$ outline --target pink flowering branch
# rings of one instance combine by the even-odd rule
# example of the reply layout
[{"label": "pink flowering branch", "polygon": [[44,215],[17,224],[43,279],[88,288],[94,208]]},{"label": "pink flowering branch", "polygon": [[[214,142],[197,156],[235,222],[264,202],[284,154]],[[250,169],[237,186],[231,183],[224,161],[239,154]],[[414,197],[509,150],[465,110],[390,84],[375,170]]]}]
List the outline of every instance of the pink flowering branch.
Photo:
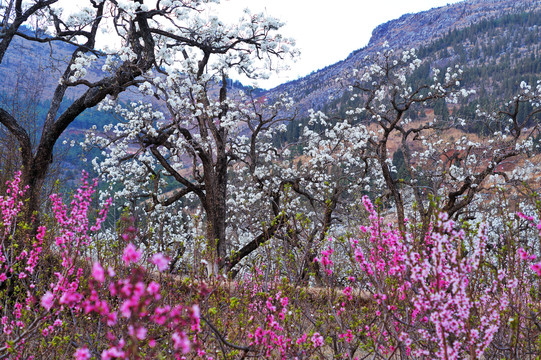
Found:
[{"label": "pink flowering branch", "polygon": [[[26,247],[15,247],[13,236],[16,232],[18,215],[22,208],[22,191],[18,188],[20,174],[16,174],[15,179],[8,183],[7,195],[0,198],[3,217],[0,286],[14,288],[14,281],[27,288],[26,297],[14,298],[11,307],[3,307],[2,330],[0,341],[0,357],[26,358],[31,348],[52,337],[64,325],[66,315],[71,326],[82,326],[81,333],[88,327],[90,319],[98,320],[107,330],[106,337],[107,345],[98,352],[93,343],[85,343],[82,337],[74,355],[76,359],[86,359],[99,355],[101,359],[121,358],[126,359],[141,359],[141,347],[147,347],[146,354],[166,353],[175,355],[179,358],[191,351],[196,343],[197,334],[201,331],[199,306],[195,305],[185,306],[181,302],[171,305],[162,302],[162,286],[155,281],[141,262],[141,253],[131,241],[125,248],[122,255],[123,267],[118,274],[110,267],[106,269],[97,261],[91,262],[91,280],[82,282],[85,271],[82,265],[90,259],[84,257],[93,241],[93,234],[99,231],[106,217],[110,201],[100,210],[93,225],[89,220],[92,199],[97,183],[89,183],[83,174],[82,184],[68,207],[57,193],[51,196],[53,213],[57,226],[53,252],[60,259],[60,267],[46,284],[39,284],[39,292],[34,279],[44,280],[43,276],[36,272],[41,263],[40,257],[47,232],[45,227],[39,227],[33,243],[22,242]],[[166,270],[170,259],[161,254],[154,254],[149,265],[154,266],[160,271]],[[129,240],[133,238],[131,229],[127,229]],[[30,318],[25,313],[36,314]]]},{"label": "pink flowering branch", "polygon": [[[505,292],[499,291],[504,283],[510,290],[516,286],[516,281],[510,280],[502,270],[495,279],[473,284],[472,280],[478,272],[485,256],[486,241],[486,228],[481,226],[473,240],[471,255],[467,257],[459,255],[466,238],[465,230],[455,230],[455,223],[447,219],[447,214],[440,214],[435,225],[423,240],[419,251],[414,251],[414,236],[408,232],[404,233],[391,226],[385,226],[367,196],[363,201],[369,214],[370,226],[360,228],[369,240],[369,246],[363,247],[360,240],[351,239],[355,260],[361,272],[359,278],[366,280],[376,306],[375,321],[372,326],[367,325],[361,331],[374,342],[373,350],[383,356],[390,356],[398,351],[404,356],[422,357],[427,356],[442,359],[458,359],[468,355],[479,359],[491,343],[500,326],[500,314],[508,308],[509,302]],[[332,251],[326,249],[319,260],[325,266],[332,266],[328,256]],[[347,287],[344,294],[351,300]],[[342,305],[341,312],[345,310]]]}]

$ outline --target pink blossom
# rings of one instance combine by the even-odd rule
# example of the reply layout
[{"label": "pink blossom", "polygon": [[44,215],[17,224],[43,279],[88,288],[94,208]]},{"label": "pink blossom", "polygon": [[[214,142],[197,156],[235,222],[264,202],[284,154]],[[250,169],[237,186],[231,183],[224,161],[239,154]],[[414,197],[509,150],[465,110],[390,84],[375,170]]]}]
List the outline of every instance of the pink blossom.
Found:
[{"label": "pink blossom", "polygon": [[132,243],[129,243],[124,250],[122,257],[122,259],[126,265],[127,266],[132,262],[136,262],[140,260],[141,254],[137,249]]},{"label": "pink blossom", "polygon": [[121,313],[123,317],[128,318],[132,317],[131,316],[132,311],[131,310],[132,302],[131,300],[127,300],[121,305],[120,310]]},{"label": "pink blossom", "polygon": [[117,320],[117,312],[112,312],[108,314],[107,315],[107,324],[108,326],[112,326],[116,324]]},{"label": "pink blossom", "polygon": [[117,358],[125,358],[125,352],[120,349],[116,347],[111,348],[103,351],[101,355],[102,360],[109,360]]},{"label": "pink blossom", "polygon": [[353,334],[351,330],[349,329],[345,332],[347,333],[339,334],[339,338],[344,339],[345,339],[346,342],[349,343],[353,340]]},{"label": "pink blossom", "polygon": [[531,269],[536,272],[538,276],[541,276],[541,261],[540,263],[536,263],[531,265]]},{"label": "pink blossom", "polygon": [[[397,340],[406,346],[406,354],[412,352],[410,346],[413,340],[408,337],[409,330],[404,320],[410,322],[424,341],[433,343],[437,351],[425,353],[420,350],[415,350],[415,354],[433,355],[437,358],[459,359],[464,350],[464,343],[467,338],[473,341],[482,333],[484,338],[476,344],[482,355],[500,326],[500,313],[507,308],[508,301],[504,296],[499,298],[489,294],[495,293],[499,283],[507,283],[507,288],[511,289],[517,279],[509,279],[503,271],[498,274],[498,281],[486,284],[486,294],[477,299],[471,297],[469,292],[470,274],[480,267],[481,260],[485,257],[487,237],[485,226],[480,226],[474,240],[475,246],[470,257],[461,257],[457,252],[457,245],[464,241],[466,235],[464,230],[458,228],[448,215],[443,213],[438,216],[437,228],[430,226],[424,241],[432,246],[417,253],[411,249],[412,234],[402,232],[390,225],[386,227],[366,196],[363,201],[367,210],[370,214],[371,226],[365,230],[372,244],[368,249],[359,247],[359,242],[349,241],[354,248],[355,258],[368,281],[367,285],[373,289],[375,302],[378,306],[374,312],[377,316],[395,319],[386,326],[394,327],[395,334],[401,334]],[[388,330],[365,327],[367,337],[382,339],[377,348],[385,354],[394,352],[394,346],[387,346],[393,336]],[[482,307],[488,310],[479,320],[478,329],[471,328],[471,315],[473,307]],[[524,260],[531,257],[521,248],[517,254]],[[450,345],[445,338],[451,333],[458,339]],[[392,303],[396,299],[402,302],[408,301],[404,307]],[[414,285],[417,291],[410,295],[410,290]],[[348,332],[340,336],[348,341]],[[343,293],[348,297],[349,289]],[[427,332],[427,326],[432,330]]]},{"label": "pink blossom", "polygon": [[156,265],[159,271],[162,272],[167,269],[169,263],[169,259],[162,254],[161,253],[158,253],[154,254],[151,260],[152,263]]},{"label": "pink blossom", "polygon": [[299,344],[305,343],[308,335],[304,333],[301,337],[296,340],[296,344],[301,345]]},{"label": "pink blossom", "polygon": [[136,334],[137,339],[142,340],[144,340],[146,337],[147,333],[147,329],[144,327],[140,327],[136,330]]},{"label": "pink blossom", "polygon": [[48,291],[42,296],[40,304],[48,311],[52,308],[54,300],[54,295],[49,291]]},{"label": "pink blossom", "polygon": [[160,298],[159,293],[160,285],[154,281],[152,281],[147,287],[147,292],[151,295],[155,295],[155,298],[158,299]]},{"label": "pink blossom", "polygon": [[103,283],[105,279],[105,275],[103,267],[97,262],[94,262],[92,270],[92,277],[96,280],[101,283]]},{"label": "pink blossom", "polygon": [[81,348],[79,348],[75,351],[74,356],[76,360],[89,360],[91,357],[90,351],[85,347]]},{"label": "pink blossom", "polygon": [[517,252],[523,261],[524,260],[528,260],[529,256],[526,251],[522,248],[519,248],[517,251]]},{"label": "pink blossom", "polygon": [[191,345],[189,340],[184,332],[180,332],[180,335],[178,332],[174,332],[172,336],[173,341],[175,350],[179,350],[179,349],[183,352],[181,353],[187,354],[190,350],[191,349]]},{"label": "pink blossom", "polygon": [[322,346],[324,341],[323,337],[317,332],[315,332],[312,337],[311,340],[312,344],[317,348]]},{"label": "pink blossom", "polygon": [[76,292],[71,291],[67,291],[61,295],[60,300],[59,299],[60,304],[65,304],[69,306],[73,306],[81,301],[83,297],[82,295]]},{"label": "pink blossom", "polygon": [[267,309],[271,312],[272,312],[276,311],[276,307],[272,304],[272,298],[269,298],[266,302]]},{"label": "pink blossom", "polygon": [[107,270],[109,277],[114,277],[116,274],[114,270],[110,265]]},{"label": "pink blossom", "polygon": [[196,304],[192,306],[192,314],[193,318],[198,319],[200,318],[200,309],[199,305]]}]

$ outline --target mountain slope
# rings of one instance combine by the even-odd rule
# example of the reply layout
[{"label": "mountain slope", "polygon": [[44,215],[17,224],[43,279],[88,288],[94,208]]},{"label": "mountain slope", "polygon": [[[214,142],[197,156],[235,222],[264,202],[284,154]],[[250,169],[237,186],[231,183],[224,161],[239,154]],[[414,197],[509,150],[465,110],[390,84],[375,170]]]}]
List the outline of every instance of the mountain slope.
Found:
[{"label": "mountain slope", "polygon": [[[469,0],[415,14],[406,14],[399,18],[380,25],[373,31],[371,39],[367,46],[354,52],[346,59],[302,78],[279,86],[265,93],[271,99],[284,92],[293,97],[303,112],[310,108],[328,111],[334,111],[341,108],[343,90],[337,79],[342,78],[353,69],[359,69],[366,63],[365,58],[381,50],[385,42],[394,50],[417,48],[425,66],[425,76],[433,66],[442,67],[457,64],[465,66],[469,69],[468,76],[474,77],[470,82],[481,81],[479,72],[487,72],[490,67],[502,66],[501,57],[520,53],[511,66],[512,72],[522,73],[524,66],[520,65],[522,57],[536,59],[538,46],[536,42],[539,38],[536,25],[541,26],[541,20],[535,15],[527,22],[529,14],[535,14],[541,11],[541,0]],[[496,48],[493,43],[502,44],[512,44],[505,47]],[[497,23],[506,16],[509,21]],[[512,32],[505,26],[513,26]],[[477,66],[479,71],[472,71]]]}]

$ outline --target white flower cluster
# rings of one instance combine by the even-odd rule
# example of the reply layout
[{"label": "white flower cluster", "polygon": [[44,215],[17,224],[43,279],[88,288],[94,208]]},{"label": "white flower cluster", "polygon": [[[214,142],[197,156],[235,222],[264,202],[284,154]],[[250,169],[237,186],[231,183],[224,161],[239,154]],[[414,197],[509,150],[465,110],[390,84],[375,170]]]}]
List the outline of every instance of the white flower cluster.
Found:
[{"label": "white flower cluster", "polygon": [[90,65],[98,59],[94,54],[79,53],[70,66],[70,70],[72,71],[72,75],[68,78],[70,82],[74,82],[85,77],[87,74],[87,69]]},{"label": "white flower cluster", "polygon": [[78,27],[82,28],[90,24],[94,21],[96,14],[95,10],[89,7],[83,7],[75,13],[70,14],[65,23],[68,27]]}]

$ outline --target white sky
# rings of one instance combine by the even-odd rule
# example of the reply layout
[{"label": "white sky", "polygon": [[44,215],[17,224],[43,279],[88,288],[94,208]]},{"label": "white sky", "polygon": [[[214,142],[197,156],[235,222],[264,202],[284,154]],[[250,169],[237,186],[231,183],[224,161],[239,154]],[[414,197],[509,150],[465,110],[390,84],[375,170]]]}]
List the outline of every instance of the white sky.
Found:
[{"label": "white sky", "polygon": [[244,8],[248,7],[254,12],[265,11],[268,15],[276,17],[286,23],[281,32],[288,37],[295,38],[297,47],[302,51],[300,57],[287,72],[282,72],[268,80],[258,82],[259,87],[271,88],[289,80],[294,80],[305,75],[346,58],[351,52],[367,45],[373,29],[378,25],[407,13],[414,13],[456,2],[460,0],[334,0],[330,1],[320,0],[222,0],[222,5],[229,14],[239,14]]}]

